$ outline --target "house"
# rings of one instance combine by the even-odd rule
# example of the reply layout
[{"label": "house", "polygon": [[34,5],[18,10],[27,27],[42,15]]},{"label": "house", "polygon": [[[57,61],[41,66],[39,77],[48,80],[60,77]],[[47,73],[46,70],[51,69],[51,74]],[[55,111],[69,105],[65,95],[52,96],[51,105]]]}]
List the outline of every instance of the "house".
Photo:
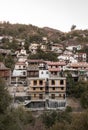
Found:
[{"label": "house", "polygon": [[43,67],[44,65],[44,61],[42,60],[28,60],[27,74],[27,77],[39,77],[39,67]]},{"label": "house", "polygon": [[27,68],[26,70],[27,66],[26,62],[17,62],[15,65],[15,67],[12,74],[12,81],[17,81],[15,80],[20,81],[25,81],[27,76]]},{"label": "house", "polygon": [[[40,60],[28,60],[27,62],[28,64],[25,62],[18,61],[15,65],[15,67],[13,71],[12,81],[11,83],[12,87],[10,89],[13,87],[12,92],[13,97],[15,93],[15,99],[22,100],[24,99],[24,106],[33,110],[50,109],[64,109],[66,106],[66,78],[62,76],[61,75],[60,73],[63,68],[66,64],[65,62],[55,62]],[[27,81],[27,86],[23,85],[25,84],[25,81]],[[12,85],[12,84],[16,83],[14,84],[16,85]]]},{"label": "house", "polygon": [[26,107],[33,109],[31,110],[36,109],[40,109],[38,110],[45,109],[61,109],[65,108],[66,104],[66,78],[62,77],[55,78],[51,78],[45,79],[47,78],[42,78],[36,77],[38,78],[29,78],[29,83],[30,81],[28,92],[29,96],[30,94],[31,101],[30,99],[29,103],[26,104]]},{"label": "house", "polygon": [[48,43],[48,41],[47,37],[42,37],[42,41],[45,43]]},{"label": "house", "polygon": [[77,63],[70,63],[69,62],[68,67],[73,69],[84,70],[88,68],[88,63],[86,62],[79,62]]},{"label": "house", "polygon": [[[87,80],[88,76],[87,74],[88,70],[88,63],[86,62],[79,62],[77,63],[70,63],[66,66],[70,69],[71,69],[75,70],[77,75],[78,75],[77,78],[78,76],[78,81],[79,79],[86,80]],[[70,72],[71,72],[71,71],[70,70]]]},{"label": "house", "polygon": [[86,62],[87,58],[87,54],[85,53],[76,53],[75,55],[74,53],[74,58],[77,59],[78,62]]},{"label": "house", "polygon": [[39,72],[39,78],[47,78],[45,79],[49,78],[49,70],[47,69],[40,69]]},{"label": "house", "polygon": [[65,62],[50,62],[48,61],[47,63],[49,74],[50,77],[60,77],[61,76],[61,72],[66,64]]},{"label": "house", "polygon": [[11,79],[11,72],[10,68],[7,68],[2,61],[1,63],[0,61],[0,78],[2,78],[6,83],[6,85],[10,85]]},{"label": "house", "polygon": [[64,55],[68,55],[72,56],[73,54],[71,51],[67,50],[66,49],[63,53]]},{"label": "house", "polygon": [[40,46],[41,50],[46,52],[47,48],[47,46],[46,45],[41,43]]},{"label": "house", "polygon": [[35,43],[31,43],[30,47],[29,45],[29,50],[32,54],[36,54],[37,50],[39,46],[39,44]]},{"label": "house", "polygon": [[39,69],[38,65],[28,65],[27,70],[27,77],[38,77],[39,75]]},{"label": "house", "polygon": [[67,64],[64,62],[56,62],[46,61],[48,68],[48,69],[51,68],[58,68],[63,69],[63,67]]},{"label": "house", "polygon": [[62,45],[58,44],[53,44],[51,47],[51,51],[55,52],[56,53],[61,54],[62,53],[64,48],[63,47]]},{"label": "house", "polygon": [[71,46],[67,46],[66,49],[70,51],[72,51],[81,50],[82,48],[82,46],[80,45],[73,45]]},{"label": "house", "polygon": [[5,49],[0,49],[0,55],[1,53],[4,57],[6,55],[11,54],[11,50]]},{"label": "house", "polygon": [[28,56],[25,49],[23,48],[24,49],[20,49],[20,50],[15,52],[16,55],[19,61],[20,58],[24,58],[22,59],[27,60],[27,56]]},{"label": "house", "polygon": [[76,59],[72,56],[68,54],[65,54],[58,56],[59,61],[63,61],[67,63],[65,64],[71,63],[75,63],[76,62],[77,64],[77,59]]}]

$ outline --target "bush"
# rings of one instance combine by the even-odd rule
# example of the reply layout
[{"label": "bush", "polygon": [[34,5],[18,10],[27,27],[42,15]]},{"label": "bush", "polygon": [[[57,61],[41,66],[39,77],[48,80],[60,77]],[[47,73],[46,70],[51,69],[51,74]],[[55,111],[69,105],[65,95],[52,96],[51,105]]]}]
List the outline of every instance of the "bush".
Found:
[{"label": "bush", "polygon": [[72,110],[71,106],[67,106],[65,111],[68,112],[72,112]]}]

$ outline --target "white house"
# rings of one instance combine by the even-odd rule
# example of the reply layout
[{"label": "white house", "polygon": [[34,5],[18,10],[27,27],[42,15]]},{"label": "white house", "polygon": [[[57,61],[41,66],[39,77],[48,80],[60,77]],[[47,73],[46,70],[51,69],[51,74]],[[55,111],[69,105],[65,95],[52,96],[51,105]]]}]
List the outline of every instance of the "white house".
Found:
[{"label": "white house", "polygon": [[70,46],[66,47],[67,50],[71,51],[75,50],[73,49],[81,50],[82,46],[81,48],[81,45],[76,45],[78,46]]},{"label": "white house", "polygon": [[58,56],[59,61],[67,61],[72,63],[76,62],[77,64],[77,60],[73,57],[69,55],[62,55]]},{"label": "white house", "polygon": [[35,43],[31,43],[30,47],[29,45],[29,50],[32,54],[36,54],[39,44]]},{"label": "white house", "polygon": [[39,78],[49,78],[49,71],[47,70],[39,70]]},{"label": "white house", "polygon": [[25,70],[13,70],[13,72],[12,76],[15,77],[20,77],[27,76],[27,71]]}]

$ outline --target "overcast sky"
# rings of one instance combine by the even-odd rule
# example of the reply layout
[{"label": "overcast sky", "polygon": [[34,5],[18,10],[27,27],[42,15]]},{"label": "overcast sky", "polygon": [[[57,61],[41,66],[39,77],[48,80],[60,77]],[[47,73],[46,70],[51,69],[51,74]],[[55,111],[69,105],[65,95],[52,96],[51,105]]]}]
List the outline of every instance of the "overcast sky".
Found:
[{"label": "overcast sky", "polygon": [[88,29],[88,0],[0,0],[0,21],[8,21],[12,23],[16,23],[31,24],[41,27],[45,27],[46,26],[54,28],[65,32],[70,31],[70,29],[73,24],[77,26],[77,29]]}]

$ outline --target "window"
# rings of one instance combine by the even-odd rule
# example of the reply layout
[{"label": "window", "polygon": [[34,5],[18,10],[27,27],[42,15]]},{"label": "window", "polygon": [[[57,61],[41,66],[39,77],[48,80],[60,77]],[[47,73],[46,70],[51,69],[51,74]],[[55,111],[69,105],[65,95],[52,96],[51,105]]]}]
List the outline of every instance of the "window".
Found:
[{"label": "window", "polygon": [[43,74],[43,71],[40,73]]},{"label": "window", "polygon": [[63,98],[65,99],[65,94],[63,94]]},{"label": "window", "polygon": [[48,91],[49,89],[48,85],[47,87],[46,85],[45,90]]},{"label": "window", "polygon": [[55,94],[51,94],[51,98],[54,99],[55,99]]},{"label": "window", "polygon": [[43,81],[41,79],[39,82],[39,85],[43,85]]},{"label": "window", "polygon": [[57,72],[54,72],[53,75],[57,75]]},{"label": "window", "polygon": [[36,94],[34,94],[34,99],[36,96]]},{"label": "window", "polygon": [[7,78],[6,76],[5,80],[9,79]]},{"label": "window", "polygon": [[64,80],[60,80],[60,85],[63,85],[64,84]]},{"label": "window", "polygon": [[53,87],[52,90],[55,90],[55,87]]},{"label": "window", "polygon": [[43,94],[39,94],[39,99],[43,99]]},{"label": "window", "polygon": [[57,68],[58,68],[57,64],[56,67]]},{"label": "window", "polygon": [[48,74],[48,71],[45,73]]},{"label": "window", "polygon": [[59,94],[59,97],[61,97],[61,94]]},{"label": "window", "polygon": [[34,80],[34,83],[32,84],[37,85],[37,80]]},{"label": "window", "polygon": [[40,90],[43,90],[42,86],[41,88],[40,86]]},{"label": "window", "polygon": [[22,67],[25,68],[25,66]]},{"label": "window", "polygon": [[26,72],[24,70],[23,75],[26,75]]},{"label": "window", "polygon": [[53,85],[55,85],[55,80],[52,80],[51,83]]},{"label": "window", "polygon": [[34,88],[33,86],[33,90],[36,90],[35,86]]},{"label": "window", "polygon": [[61,90],[64,90],[64,87],[61,87]]}]

